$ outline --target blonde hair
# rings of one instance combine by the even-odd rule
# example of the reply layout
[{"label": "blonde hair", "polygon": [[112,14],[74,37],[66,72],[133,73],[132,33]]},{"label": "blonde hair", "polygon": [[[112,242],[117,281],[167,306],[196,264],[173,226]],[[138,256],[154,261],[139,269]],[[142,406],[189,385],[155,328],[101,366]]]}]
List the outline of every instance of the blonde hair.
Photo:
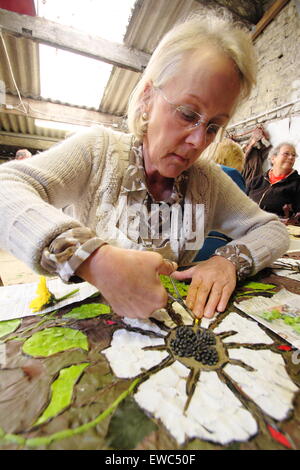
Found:
[{"label": "blonde hair", "polygon": [[130,96],[128,107],[128,128],[137,138],[141,139],[145,131],[145,121],[142,115],[142,99],[146,84],[152,81],[154,87],[162,87],[178,70],[183,59],[188,52],[212,45],[218,48],[232,59],[236,65],[240,75],[241,85],[240,99],[246,99],[249,95],[253,86],[256,81],[256,61],[254,51],[250,37],[246,32],[241,29],[235,28],[233,24],[225,20],[213,16],[205,18],[197,16],[173,27],[163,38],[153,53],[147,66],[140,80]]},{"label": "blonde hair", "polygon": [[216,163],[224,165],[229,167],[234,168],[241,172],[244,168],[245,156],[243,151],[240,145],[230,139],[226,138],[220,142],[216,145],[215,149],[212,155],[212,158]]}]

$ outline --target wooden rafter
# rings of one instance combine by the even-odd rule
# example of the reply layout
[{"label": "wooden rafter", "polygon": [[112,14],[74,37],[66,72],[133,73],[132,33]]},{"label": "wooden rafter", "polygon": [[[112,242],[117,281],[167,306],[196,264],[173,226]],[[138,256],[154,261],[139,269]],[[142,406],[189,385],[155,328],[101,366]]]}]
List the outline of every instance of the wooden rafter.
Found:
[{"label": "wooden rafter", "polygon": [[252,39],[255,40],[259,35],[266,27],[276,16],[281,10],[290,0],[277,0],[266,12],[261,19],[257,24],[253,32],[252,33]]},{"label": "wooden rafter", "polygon": [[0,9],[0,28],[4,31],[16,36],[22,36],[44,44],[92,58],[123,68],[138,72],[142,72],[149,60],[150,55],[139,50],[128,47],[122,44],[112,42],[97,36],[93,36],[68,26],[61,25],[55,22],[39,17],[34,17],[20,14],[2,9]]},{"label": "wooden rafter", "polygon": [[1,113],[11,114],[57,122],[62,122],[82,126],[90,126],[94,124],[101,124],[109,126],[118,127],[121,122],[122,118],[108,114],[69,105],[65,105],[51,102],[24,98],[22,100],[25,110],[21,108],[19,99],[15,96],[7,94],[5,101],[6,107],[1,107]]},{"label": "wooden rafter", "polygon": [[48,137],[33,135],[10,132],[0,131],[0,139],[1,145],[20,147],[42,150],[46,150],[52,146],[59,141],[59,139]]}]

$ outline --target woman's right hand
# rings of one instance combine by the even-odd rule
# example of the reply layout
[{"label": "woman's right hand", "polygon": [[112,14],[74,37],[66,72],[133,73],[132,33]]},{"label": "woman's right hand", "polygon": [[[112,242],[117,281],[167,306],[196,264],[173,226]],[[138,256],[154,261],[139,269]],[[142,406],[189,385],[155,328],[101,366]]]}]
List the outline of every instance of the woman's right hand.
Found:
[{"label": "woman's right hand", "polygon": [[115,313],[121,316],[125,316],[131,318],[148,318],[155,310],[165,307],[168,299],[166,291],[162,285],[159,278],[159,274],[169,275],[177,269],[177,264],[164,259],[160,254],[154,252],[122,249],[108,245],[104,245],[98,249],[80,265],[76,272],[77,275],[97,287]]}]

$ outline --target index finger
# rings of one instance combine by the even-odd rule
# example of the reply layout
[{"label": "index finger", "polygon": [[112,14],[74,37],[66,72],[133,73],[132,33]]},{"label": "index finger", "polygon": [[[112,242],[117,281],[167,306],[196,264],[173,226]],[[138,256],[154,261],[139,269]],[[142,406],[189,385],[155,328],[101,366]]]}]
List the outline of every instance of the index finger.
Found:
[{"label": "index finger", "polygon": [[158,273],[161,274],[165,275],[169,275],[176,271],[178,267],[177,263],[168,259],[163,259],[158,269]]}]

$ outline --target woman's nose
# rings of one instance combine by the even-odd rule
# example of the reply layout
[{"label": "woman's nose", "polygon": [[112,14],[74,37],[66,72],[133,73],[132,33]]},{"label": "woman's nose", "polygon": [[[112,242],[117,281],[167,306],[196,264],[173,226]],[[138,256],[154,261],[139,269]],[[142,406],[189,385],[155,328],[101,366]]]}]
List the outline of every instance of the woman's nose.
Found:
[{"label": "woman's nose", "polygon": [[200,125],[190,130],[185,140],[186,143],[192,144],[195,148],[200,149],[205,148],[210,142],[207,143],[206,127],[205,124],[200,123]]}]

